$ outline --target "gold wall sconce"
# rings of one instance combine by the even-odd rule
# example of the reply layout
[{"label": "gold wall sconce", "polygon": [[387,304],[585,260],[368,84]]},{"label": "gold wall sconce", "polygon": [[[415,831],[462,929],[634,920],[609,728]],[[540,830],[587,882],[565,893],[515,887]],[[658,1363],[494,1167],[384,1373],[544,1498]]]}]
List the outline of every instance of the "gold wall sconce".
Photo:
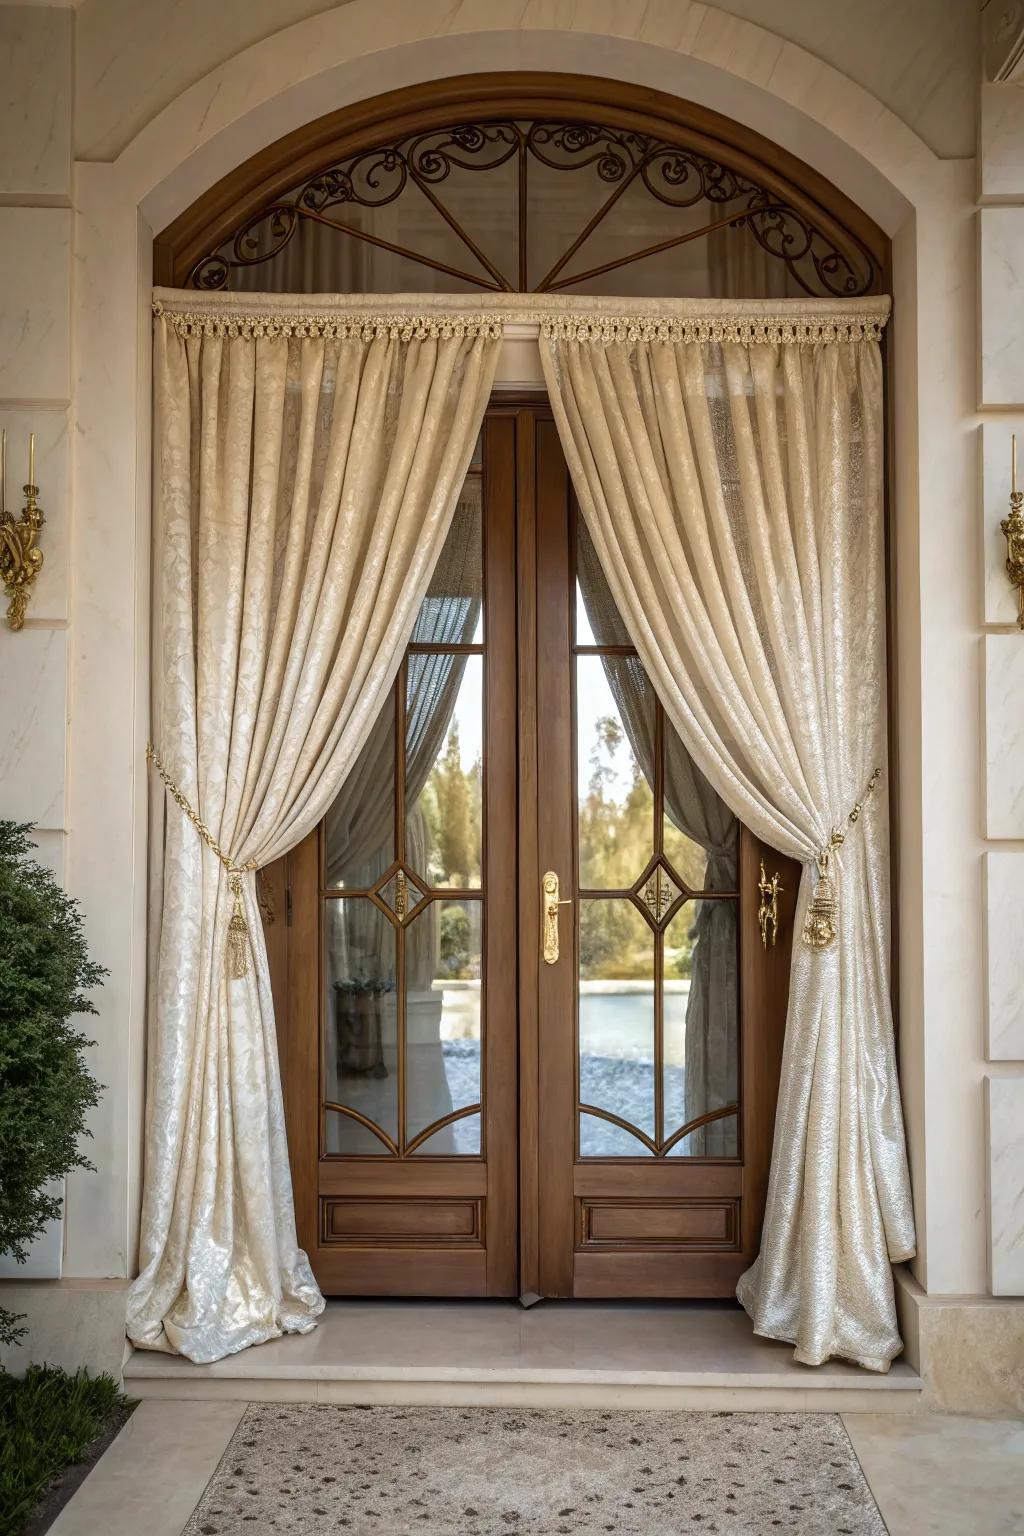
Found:
[{"label": "gold wall sconce", "polygon": [[760,864],[760,876],[757,888],[760,898],[758,918],[763,948],[774,947],[777,940],[779,920],[778,905],[778,897],[783,888],[777,871],[769,878],[766,873],[763,858]]},{"label": "gold wall sconce", "polygon": [[29,435],[28,481],[23,487],[25,504],[17,521],[6,505],[6,430],[0,436],[0,579],[9,602],[7,616],[9,627],[15,631],[23,629],[26,610],[33,583],[43,564],[43,554],[36,543],[45,519],[42,509],[37,504],[38,488],[35,483],[35,433]]},{"label": "gold wall sconce", "polygon": [[1007,543],[1006,571],[1012,586],[1016,588],[1018,603],[1018,625],[1024,631],[1024,515],[1022,509],[1024,493],[1017,488],[1017,436],[1013,433],[1011,441],[1011,480],[1010,513],[1000,524]]}]

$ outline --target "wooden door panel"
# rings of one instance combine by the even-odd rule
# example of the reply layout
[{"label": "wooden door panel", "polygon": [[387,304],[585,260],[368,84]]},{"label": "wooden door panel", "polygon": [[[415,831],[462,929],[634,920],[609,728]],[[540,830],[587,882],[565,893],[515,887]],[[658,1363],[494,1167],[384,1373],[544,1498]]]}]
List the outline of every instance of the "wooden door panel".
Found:
[{"label": "wooden door panel", "polygon": [[[328,865],[326,822],[290,856],[285,879],[291,922],[273,935],[273,966],[288,973],[281,1013],[281,1050],[299,1237],[327,1295],[510,1295],[517,1290],[516,1241],[516,751],[515,422],[498,416],[485,423],[481,484],[483,567],[482,635],[473,632],[471,587],[455,587],[452,608],[466,634],[430,620],[449,589],[440,587],[422,628],[417,628],[389,705],[394,730],[383,715],[365,773],[357,762],[355,811],[343,826],[343,845],[360,847],[360,822],[372,824],[371,854],[384,835],[380,861],[353,858],[366,876]],[[431,873],[441,848],[440,804],[418,809],[431,764],[452,748],[450,712],[418,739],[408,710],[453,709],[472,657],[478,657],[484,687],[477,717],[483,763],[479,883],[458,862]],[[481,1018],[480,1151],[461,1151],[450,1129],[470,1106],[454,1099],[451,1113],[424,1113],[414,1101],[417,1080],[430,1110],[448,1090],[446,1049],[439,1033],[447,1005],[448,974],[478,987]],[[453,523],[454,553],[446,579],[471,581],[468,531]],[[463,968],[472,943],[470,911],[480,924],[481,977]],[[425,740],[416,786],[408,787],[417,740]],[[432,1151],[425,1121],[444,1132],[440,1151]],[[395,777],[393,809],[383,797],[392,770]],[[329,997],[327,919],[333,924]],[[445,773],[461,772],[458,748]],[[434,928],[421,927],[434,902]],[[463,960],[441,960],[464,946]],[[410,945],[421,949],[414,974]],[[411,806],[422,819],[414,836]],[[394,1118],[385,1126],[378,1103]],[[392,947],[376,961],[381,941]]]},{"label": "wooden door panel", "polygon": [[632,1199],[628,1197],[609,1200],[582,1199],[578,1203],[579,1222],[577,1237],[577,1250],[654,1245],[682,1250],[690,1248],[718,1246],[736,1248],[739,1199]]},{"label": "wooden door panel", "polygon": [[[560,959],[539,966],[537,990],[541,1070],[539,1086],[539,1290],[557,1296],[728,1296],[758,1251],[788,992],[788,961],[798,872],[738,827],[733,881],[696,895],[713,880],[707,856],[717,834],[701,845],[688,838],[700,882],[679,874],[687,849],[669,839],[670,781],[668,752],[682,752],[659,705],[645,703],[643,720],[624,689],[622,669],[634,654],[619,623],[575,637],[577,511],[553,428],[537,424],[536,538],[537,871],[553,870],[571,903],[560,915]],[[732,1093],[709,1074],[703,1108],[680,1110],[681,1068],[668,1088],[681,1025],[674,1015],[674,1057],[669,1054],[669,936],[709,911],[734,935],[734,961],[707,1007],[736,1009]],[[634,866],[615,866],[614,879],[595,878],[592,847],[584,883],[577,848],[577,781],[583,796],[584,748],[575,710],[593,715],[601,678],[619,713],[605,734],[609,743],[628,741],[652,808],[649,847],[638,843]],[[601,1124],[619,1128],[621,1152],[595,1149],[593,1113],[586,1154],[576,1126],[583,1095],[582,977],[596,975],[641,977],[637,982],[588,982],[590,1019],[603,997],[624,1009],[617,1027],[627,1033],[653,1008],[653,1059],[649,1065],[652,1121],[638,1139],[626,1140],[631,1119],[607,1100],[595,1105]],[[630,973],[629,967],[594,972],[593,924],[597,912],[609,914],[606,927],[650,929],[650,970]],[[759,933],[757,882],[761,855],[783,876],[778,944],[765,951]],[[590,571],[587,601],[607,617],[607,607]],[[595,759],[594,795],[609,772]],[[584,902],[591,922],[585,951],[581,925]],[[614,820],[604,838],[621,838]],[[631,985],[647,998],[632,1003]],[[721,1026],[728,1047],[730,1014]],[[584,667],[590,692],[582,702]]]}]

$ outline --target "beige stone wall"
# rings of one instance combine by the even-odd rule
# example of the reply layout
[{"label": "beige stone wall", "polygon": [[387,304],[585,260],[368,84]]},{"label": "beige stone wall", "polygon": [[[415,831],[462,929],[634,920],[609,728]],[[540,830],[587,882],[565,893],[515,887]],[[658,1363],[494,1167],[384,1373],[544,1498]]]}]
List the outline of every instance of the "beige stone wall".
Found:
[{"label": "beige stone wall", "polygon": [[[979,444],[983,589],[981,679],[983,697],[981,753],[985,764],[984,829],[986,848],[981,884],[985,918],[984,974],[985,1124],[988,1286],[994,1296],[1024,1297],[1024,920],[1024,633],[1016,626],[1017,604],[1004,572],[1005,544],[998,527],[1009,506],[1012,432],[1024,451],[1024,84],[984,84],[981,93],[978,236],[979,248],[979,402],[985,410]],[[1018,1356],[1016,1369],[1024,1383],[1024,1360]]]},{"label": "beige stone wall", "polygon": [[[35,823],[41,860],[64,878],[67,839],[67,753],[70,586],[69,559],[72,239],[73,235],[71,142],[72,17],[69,11],[0,6],[0,427],[7,432],[6,509],[17,518],[24,503],[29,433],[36,434],[36,479],[46,520],[42,541],[46,560],[34,588],[24,631],[14,635],[0,617],[0,816]],[[28,1273],[52,1276],[61,1273],[62,1227],[56,1222],[34,1248]],[[0,1277],[16,1268],[0,1255]]]},{"label": "beige stone wall", "polygon": [[307,119],[390,87],[480,68],[553,68],[630,79],[698,101],[747,123],[813,164],[870,212],[894,237],[895,442],[901,862],[901,1065],[921,1242],[915,1274],[932,1296],[983,1295],[992,1283],[1018,1287],[1012,1222],[997,1242],[987,1209],[1011,1210],[1017,1153],[1000,1151],[1022,1075],[1020,936],[1006,891],[1021,891],[1020,659],[995,531],[1005,503],[1009,428],[1024,412],[1017,254],[1024,215],[1024,93],[1016,86],[986,87],[981,99],[981,169],[970,156],[976,117],[975,15],[958,0],[834,7],[796,0],[702,6],[685,1],[353,0],[341,7],[280,0],[273,6],[85,0],[76,13],[75,177],[70,175],[71,18],[60,10],[0,7],[0,73],[0,242],[5,299],[0,320],[0,416],[15,437],[36,423],[47,526],[47,582],[25,636],[0,635],[2,675],[18,679],[0,727],[0,777],[9,806],[44,825],[50,854],[86,907],[93,948],[113,972],[101,996],[96,1073],[109,1087],[94,1120],[99,1176],[76,1174],[69,1183],[65,1274],[120,1277],[132,1272],[139,1195],[144,1037],[147,680],[149,607],[149,266],[151,236],[232,165]]}]

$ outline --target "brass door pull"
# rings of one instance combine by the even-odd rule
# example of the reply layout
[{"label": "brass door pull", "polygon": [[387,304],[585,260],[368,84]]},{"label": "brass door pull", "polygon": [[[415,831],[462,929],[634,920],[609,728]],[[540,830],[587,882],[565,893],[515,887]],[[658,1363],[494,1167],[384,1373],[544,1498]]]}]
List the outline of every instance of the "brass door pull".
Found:
[{"label": "brass door pull", "polygon": [[555,964],[559,958],[558,908],[562,905],[572,905],[571,899],[559,899],[559,876],[553,871],[549,871],[544,874],[542,881],[542,951],[544,961],[548,964]]}]

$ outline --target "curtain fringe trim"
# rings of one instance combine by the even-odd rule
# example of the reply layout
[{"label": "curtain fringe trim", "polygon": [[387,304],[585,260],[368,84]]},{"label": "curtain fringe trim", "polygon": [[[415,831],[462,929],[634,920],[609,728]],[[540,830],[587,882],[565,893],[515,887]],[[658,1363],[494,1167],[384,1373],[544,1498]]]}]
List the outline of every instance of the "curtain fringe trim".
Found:
[{"label": "curtain fringe trim", "polygon": [[841,315],[832,316],[709,318],[672,319],[635,317],[549,317],[541,321],[541,334],[547,339],[579,341],[595,344],[619,344],[635,342],[773,344],[809,344],[881,340],[885,321],[876,317]]},{"label": "curtain fringe trim", "polygon": [[154,298],[153,316],[165,318],[179,337],[286,337],[367,341],[383,337],[395,340],[466,337],[501,338],[506,326],[536,324],[544,339],[604,345],[640,342],[798,345],[881,340],[887,317],[877,311],[861,312],[677,317],[583,313],[552,315],[542,310],[521,310],[504,313],[344,314],[320,312],[245,312],[228,309],[178,309]]},{"label": "curtain fringe trim", "polygon": [[497,340],[502,337],[507,316],[491,314],[442,314],[411,316],[407,314],[345,315],[311,312],[290,314],[183,311],[169,308],[158,300],[153,300],[153,315],[166,318],[177,335],[184,338],[194,337],[257,338],[290,337],[335,340],[359,339],[367,341],[385,337],[395,340],[420,340],[429,338],[484,337]]}]

